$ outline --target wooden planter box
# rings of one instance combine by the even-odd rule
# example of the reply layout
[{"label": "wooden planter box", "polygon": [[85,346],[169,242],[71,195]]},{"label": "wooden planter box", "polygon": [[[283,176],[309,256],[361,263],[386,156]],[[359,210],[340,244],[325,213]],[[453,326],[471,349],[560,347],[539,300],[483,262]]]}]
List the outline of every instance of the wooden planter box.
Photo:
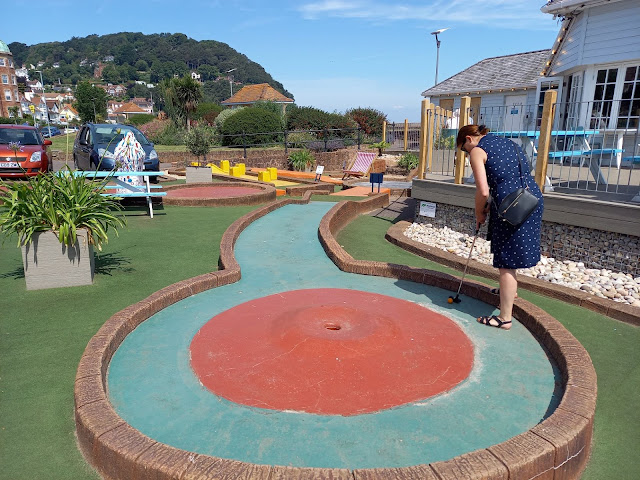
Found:
[{"label": "wooden planter box", "polygon": [[77,240],[74,246],[69,247],[60,243],[56,235],[51,231],[42,232],[34,234],[32,242],[22,248],[22,256],[27,290],[33,290],[64,287],[86,285],[92,285],[95,265],[93,247],[87,243],[87,231],[83,229],[77,231]]},{"label": "wooden planter box", "polygon": [[210,167],[186,166],[186,183],[201,183],[212,182],[212,171]]}]

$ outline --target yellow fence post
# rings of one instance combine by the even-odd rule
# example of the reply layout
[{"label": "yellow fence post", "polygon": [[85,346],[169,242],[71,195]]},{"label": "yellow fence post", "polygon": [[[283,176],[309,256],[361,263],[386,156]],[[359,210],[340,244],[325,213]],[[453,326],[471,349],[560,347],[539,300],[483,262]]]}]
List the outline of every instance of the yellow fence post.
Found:
[{"label": "yellow fence post", "polygon": [[544,191],[544,187],[548,162],[548,156],[550,148],[552,127],[553,123],[555,106],[557,101],[557,90],[548,90],[545,94],[540,129],[540,135],[538,143],[537,158],[536,164],[535,179],[541,190]]},{"label": "yellow fence post", "polygon": [[429,109],[428,118],[428,130],[426,146],[426,168],[430,173],[432,169],[433,150],[436,137],[436,133],[434,128],[437,112],[439,107],[432,104]]},{"label": "yellow fence post", "polygon": [[427,127],[427,119],[428,111],[431,105],[428,100],[424,99],[421,103],[421,122],[419,144],[419,153],[418,176],[419,179],[424,179],[425,168],[426,164],[426,149]]},{"label": "yellow fence post", "polygon": [[382,137],[381,141],[384,142],[386,141],[386,136],[387,122],[383,120],[382,131]]},{"label": "yellow fence post", "polygon": [[404,124],[404,147],[403,151],[406,152],[407,152],[408,146],[408,119],[405,119]]},{"label": "yellow fence post", "polygon": [[[463,152],[456,148],[455,152],[455,167],[454,180],[455,184],[462,184],[463,174],[464,176],[465,156]],[[469,124],[469,118],[471,98],[468,96],[461,97],[461,102],[459,122],[459,128],[460,128]]]}]

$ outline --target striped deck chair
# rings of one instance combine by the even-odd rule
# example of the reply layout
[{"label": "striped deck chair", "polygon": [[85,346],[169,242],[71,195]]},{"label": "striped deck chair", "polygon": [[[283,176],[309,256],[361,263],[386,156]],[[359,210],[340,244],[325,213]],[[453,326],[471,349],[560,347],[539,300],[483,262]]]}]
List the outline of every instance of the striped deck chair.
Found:
[{"label": "striped deck chair", "polygon": [[343,171],[343,180],[350,177],[354,177],[359,178],[363,176],[368,174],[376,155],[375,153],[369,153],[358,151],[355,159],[352,165],[347,169]]}]

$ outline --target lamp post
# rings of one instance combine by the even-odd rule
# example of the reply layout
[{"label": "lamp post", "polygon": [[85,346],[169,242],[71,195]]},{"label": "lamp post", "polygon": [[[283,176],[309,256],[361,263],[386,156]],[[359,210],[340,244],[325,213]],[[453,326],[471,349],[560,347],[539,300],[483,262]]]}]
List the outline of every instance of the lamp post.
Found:
[{"label": "lamp post", "polygon": [[435,85],[437,85],[438,81],[438,77],[439,55],[439,51],[441,42],[438,37],[438,35],[447,30],[449,29],[447,28],[444,28],[430,33],[435,36],[437,49],[436,67],[435,72]]},{"label": "lamp post", "polygon": [[42,88],[42,96],[44,99],[46,117],[49,136],[51,136],[51,132],[49,118],[48,106],[47,106],[44,88],[43,78],[42,75],[42,71],[38,70],[33,70],[41,75],[40,76]]},{"label": "lamp post", "polygon": [[[233,76],[231,75],[229,75],[230,88],[231,98],[233,95]],[[225,72],[225,73],[229,73],[234,71],[238,69],[237,68],[233,68]]]}]

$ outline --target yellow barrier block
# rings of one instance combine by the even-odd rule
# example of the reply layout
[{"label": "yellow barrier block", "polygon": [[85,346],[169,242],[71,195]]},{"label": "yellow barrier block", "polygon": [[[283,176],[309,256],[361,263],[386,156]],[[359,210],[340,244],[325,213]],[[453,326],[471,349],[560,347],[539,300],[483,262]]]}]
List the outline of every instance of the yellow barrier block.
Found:
[{"label": "yellow barrier block", "polygon": [[277,168],[273,167],[270,167],[266,169],[270,176],[271,180],[275,180],[278,178],[277,173]]},{"label": "yellow barrier block", "polygon": [[226,173],[228,174],[230,171],[230,164],[229,160],[222,160],[220,164],[220,168]]},{"label": "yellow barrier block", "polygon": [[243,175],[242,170],[241,168],[237,166],[234,166],[230,168],[230,175],[236,177],[240,177]]},{"label": "yellow barrier block", "polygon": [[241,175],[245,175],[246,173],[246,167],[244,163],[238,163],[234,166],[241,168],[242,173],[241,174]]},{"label": "yellow barrier block", "polygon": [[267,171],[262,171],[258,172],[258,180],[261,181],[265,182],[269,182],[271,181],[271,177],[269,172]]}]

